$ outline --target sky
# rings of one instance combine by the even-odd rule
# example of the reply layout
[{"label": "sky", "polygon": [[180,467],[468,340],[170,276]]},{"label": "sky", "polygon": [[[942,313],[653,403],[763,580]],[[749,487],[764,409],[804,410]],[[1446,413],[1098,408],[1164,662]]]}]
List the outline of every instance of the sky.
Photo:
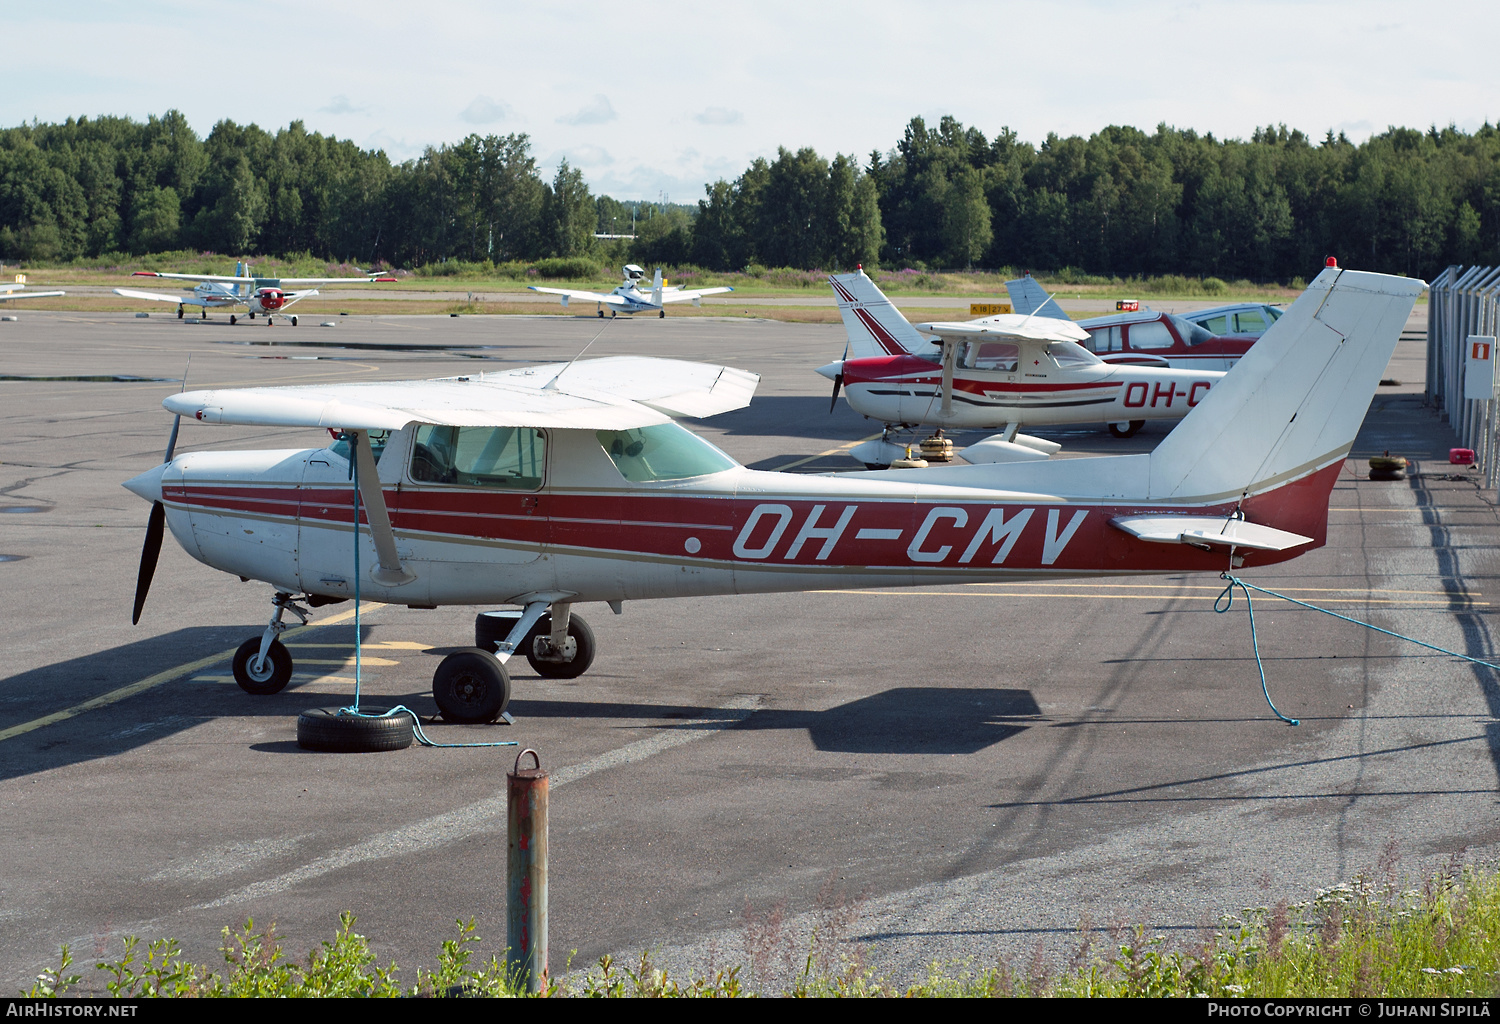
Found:
[{"label": "sky", "polygon": [[10,5],[5,12],[7,51],[0,69],[0,125],[106,114],[137,118],[179,108],[201,136],[224,118],[273,130],[292,121],[404,160],[471,135],[526,133],[546,178],[563,158],[583,170],[593,192],[620,198],[695,202],[710,181],[736,178],[753,159],[809,145],[823,155],[891,150],[910,118],[951,115],[991,137],[1004,126],[1037,145],[1050,133],[1085,136],[1114,123],[1151,130],[1158,124],[1247,139],[1257,126],[1283,123],[1320,139],[1329,128],[1359,141],[1392,125],[1473,129],[1500,116],[1500,78],[1491,53],[1500,10],[1464,0],[1436,7],[1381,0],[1193,2],[926,2],[595,3],[585,0],[559,5],[430,0],[420,2],[251,0],[236,4],[166,0],[54,2]]}]

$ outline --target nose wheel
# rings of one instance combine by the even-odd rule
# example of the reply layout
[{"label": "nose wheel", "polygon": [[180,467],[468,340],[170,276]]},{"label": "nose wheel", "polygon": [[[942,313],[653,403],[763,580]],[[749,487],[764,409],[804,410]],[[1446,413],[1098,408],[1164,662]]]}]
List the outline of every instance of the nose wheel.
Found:
[{"label": "nose wheel", "polygon": [[246,692],[257,695],[267,695],[279,692],[287,685],[294,670],[293,658],[277,637],[289,626],[281,620],[286,612],[290,612],[304,624],[309,620],[309,612],[295,603],[292,595],[278,592],[273,597],[273,615],[261,636],[250,638],[238,648],[232,663],[233,676],[238,685]]}]

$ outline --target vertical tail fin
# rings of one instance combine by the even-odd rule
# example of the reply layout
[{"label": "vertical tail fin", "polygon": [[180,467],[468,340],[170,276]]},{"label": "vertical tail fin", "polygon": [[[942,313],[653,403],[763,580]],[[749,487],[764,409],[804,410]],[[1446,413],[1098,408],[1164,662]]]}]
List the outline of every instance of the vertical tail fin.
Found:
[{"label": "vertical tail fin", "polygon": [[1035,315],[1057,319],[1070,320],[1068,316],[1035,279],[1028,276],[1017,280],[1007,281],[1006,285],[1011,301],[1013,312],[1022,315]]},{"label": "vertical tail fin", "polygon": [[652,284],[651,301],[653,304],[658,306],[662,305],[663,277],[662,270],[659,266],[654,273]]},{"label": "vertical tail fin", "polygon": [[1149,494],[1152,499],[1231,500],[1296,479],[1343,459],[1351,447],[1417,297],[1427,287],[1421,280],[1326,268],[1238,363],[1150,454]]},{"label": "vertical tail fin", "polygon": [[840,312],[849,341],[849,354],[854,357],[908,354],[931,350],[933,345],[911,325],[867,275],[862,270],[851,274],[829,276],[836,295]]}]

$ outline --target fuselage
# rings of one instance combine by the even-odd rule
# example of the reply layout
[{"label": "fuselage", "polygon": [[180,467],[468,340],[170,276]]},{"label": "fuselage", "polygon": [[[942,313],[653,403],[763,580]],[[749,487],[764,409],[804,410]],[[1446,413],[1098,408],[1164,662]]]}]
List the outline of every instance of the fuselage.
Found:
[{"label": "fuselage", "polygon": [[931,424],[954,428],[996,428],[1013,422],[1034,425],[1168,419],[1180,419],[1198,404],[1224,373],[1093,363],[1073,368],[1061,368],[1039,350],[998,369],[959,367],[954,374],[952,408],[947,414],[942,411],[942,366],[916,355],[866,357],[842,361],[843,391],[851,407],[865,416],[886,423]]},{"label": "fuselage", "polygon": [[[422,456],[411,426],[390,436],[379,461],[379,475],[402,562],[417,579],[402,586],[380,587],[368,575],[376,556],[366,527],[360,544],[361,594],[370,599],[417,606],[509,603],[528,593],[567,592],[582,602],[831,588],[875,588],[1079,576],[1221,570],[1229,566],[1228,551],[1144,542],[1110,525],[1114,517],[1156,512],[1229,515],[1233,500],[1165,503],[1105,496],[1077,497],[949,483],[946,475],[992,468],[821,476],[760,472],[738,466],[683,480],[627,480],[590,430],[545,431],[545,467],[534,490],[508,491],[423,481]],[[346,457],[327,449],[191,453],[162,466],[157,480],[169,527],[187,552],[215,569],[271,583],[279,589],[338,598],[354,595],[353,492]],[[1328,495],[1342,462],[1340,457],[1242,502],[1245,516],[1313,539],[1288,551],[1240,551],[1241,564],[1259,565],[1284,560],[1323,543]],[[1093,494],[1129,493],[1145,455],[1097,459]],[[136,493],[157,498],[134,480]]]}]

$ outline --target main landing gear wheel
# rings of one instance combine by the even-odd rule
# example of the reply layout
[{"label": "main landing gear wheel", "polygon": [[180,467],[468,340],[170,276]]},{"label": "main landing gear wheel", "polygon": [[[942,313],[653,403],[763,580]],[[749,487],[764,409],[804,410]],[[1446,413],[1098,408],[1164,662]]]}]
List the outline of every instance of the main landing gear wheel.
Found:
[{"label": "main landing gear wheel", "polygon": [[184,319],[184,310],[182,306],[177,307],[177,319]]},{"label": "main landing gear wheel", "polygon": [[487,723],[495,720],[507,709],[511,688],[508,673],[496,657],[478,648],[458,650],[443,659],[433,677],[433,696],[444,719],[449,722],[468,723]]},{"label": "main landing gear wheel", "polygon": [[245,641],[238,649],[232,663],[233,676],[238,685],[249,694],[268,695],[281,691],[289,682],[294,667],[292,658],[283,644],[278,640],[273,640],[259,669],[254,664],[259,653],[262,638],[258,636]]},{"label": "main landing gear wheel", "polygon": [[659,318],[665,318],[665,311],[663,311],[665,310],[659,311]]},{"label": "main landing gear wheel", "polygon": [[598,312],[598,317],[602,319],[603,317],[604,319],[604,313],[601,308]]},{"label": "main landing gear wheel", "polygon": [[[412,715],[405,713],[384,717],[342,714],[340,708],[314,708],[299,714],[297,726],[298,745],[304,749],[328,752],[372,752],[398,750],[411,746],[414,738]],[[388,708],[366,708],[366,715],[383,715]]]},{"label": "main landing gear wheel", "polygon": [[231,314],[229,321],[231,325],[235,325],[237,322],[237,315]]},{"label": "main landing gear wheel", "polygon": [[[571,655],[564,651],[565,660],[547,660],[551,652],[551,614],[547,613],[542,616],[520,644],[517,653],[523,653],[534,671],[545,678],[570,679],[579,677],[589,669],[596,654],[595,636],[588,623],[575,613],[569,616],[568,638],[573,642]],[[475,627],[476,647],[487,652],[495,650],[497,644],[506,640],[520,614],[483,614],[477,615]]]},{"label": "main landing gear wheel", "polygon": [[1144,425],[1144,421],[1137,420],[1126,423],[1108,423],[1108,429],[1112,436],[1119,438],[1129,438],[1138,432]]},{"label": "main landing gear wheel", "polygon": [[298,325],[298,319],[296,315],[292,315],[290,318],[291,325],[294,327]]}]

